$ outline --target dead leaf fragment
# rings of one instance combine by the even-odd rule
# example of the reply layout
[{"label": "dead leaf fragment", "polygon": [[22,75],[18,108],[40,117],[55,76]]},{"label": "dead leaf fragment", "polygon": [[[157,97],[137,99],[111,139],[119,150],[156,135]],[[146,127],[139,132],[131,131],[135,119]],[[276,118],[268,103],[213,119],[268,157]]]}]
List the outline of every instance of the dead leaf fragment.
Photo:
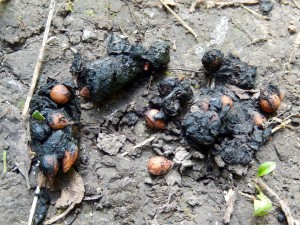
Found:
[{"label": "dead leaf fragment", "polygon": [[81,176],[73,169],[72,168],[69,172],[58,177],[58,179],[57,179],[60,184],[62,189],[61,196],[57,201],[55,205],[57,209],[58,208],[64,208],[72,204],[73,203],[77,203],[77,204],[81,203],[82,200],[84,196],[84,192],[85,192],[83,180]]},{"label": "dead leaf fragment", "polygon": [[248,90],[244,90],[236,86],[228,84],[226,84],[226,88],[227,87],[238,96],[239,99],[244,100],[249,99],[253,99],[258,97],[260,92],[259,90],[252,90],[254,89]]},{"label": "dead leaf fragment", "polygon": [[224,196],[226,203],[226,209],[223,219],[224,224],[228,224],[230,223],[230,219],[233,212],[234,204],[236,200],[235,192],[232,188],[227,191],[229,192],[225,192],[225,196]]},{"label": "dead leaf fragment", "polygon": [[57,176],[57,180],[60,184],[62,190],[61,195],[61,196],[56,202],[55,207],[58,208],[64,208],[68,207],[62,214],[55,216],[44,222],[44,224],[51,224],[62,218],[68,214],[76,205],[81,203],[84,197],[85,190],[84,185],[84,183],[82,178],[72,167],[69,172],[65,174],[61,174],[60,176]]}]

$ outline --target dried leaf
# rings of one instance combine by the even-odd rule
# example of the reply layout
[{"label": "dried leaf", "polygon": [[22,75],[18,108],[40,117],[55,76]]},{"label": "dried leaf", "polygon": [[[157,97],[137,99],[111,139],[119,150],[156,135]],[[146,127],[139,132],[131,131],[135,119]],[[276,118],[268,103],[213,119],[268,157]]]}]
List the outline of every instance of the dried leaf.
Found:
[{"label": "dried leaf", "polygon": [[85,192],[83,180],[81,176],[73,169],[70,169],[69,173],[58,175],[57,179],[60,184],[62,189],[61,196],[57,201],[55,205],[58,208],[64,208],[72,204],[73,203],[80,204],[84,196],[84,192]]},{"label": "dried leaf", "polygon": [[224,199],[225,197],[225,202],[228,203],[230,199],[234,196],[235,192],[231,187],[226,193],[225,191]]},{"label": "dried leaf", "polygon": [[59,182],[60,183],[62,191],[61,193],[61,197],[57,200],[55,206],[58,208],[63,208],[68,207],[62,214],[55,216],[44,222],[44,224],[51,224],[62,218],[68,214],[77,204],[81,203],[84,197],[85,189],[84,190],[84,185],[82,177],[72,168],[71,168],[68,173],[62,174],[61,175],[56,177],[58,183]]},{"label": "dried leaf", "polygon": [[234,204],[236,200],[235,191],[231,188],[227,191],[229,192],[225,192],[225,196],[224,196],[226,203],[226,210],[224,214],[223,220],[224,224],[228,224],[230,223],[230,219],[233,212]]},{"label": "dried leaf", "polygon": [[171,170],[167,175],[166,173],[165,179],[169,187],[170,186],[174,186],[175,184],[179,184],[177,185],[181,186],[182,180],[181,176],[177,170]]},{"label": "dried leaf", "polygon": [[[226,88],[227,87],[239,97],[239,99],[243,100],[256,98],[257,97],[257,93],[259,93],[259,90],[244,90],[236,86],[228,84],[226,84]],[[259,97],[259,94],[258,95]]]}]

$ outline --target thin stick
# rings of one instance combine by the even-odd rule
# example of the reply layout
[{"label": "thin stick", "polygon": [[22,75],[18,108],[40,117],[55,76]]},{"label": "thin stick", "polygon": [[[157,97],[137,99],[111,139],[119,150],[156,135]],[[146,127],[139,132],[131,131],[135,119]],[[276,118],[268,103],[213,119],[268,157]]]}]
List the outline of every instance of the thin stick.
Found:
[{"label": "thin stick", "polygon": [[42,45],[40,49],[36,65],[34,71],[30,87],[26,100],[23,111],[22,115],[23,117],[23,119],[25,119],[28,111],[30,102],[34,92],[38,79],[41,68],[42,63],[43,61],[45,50],[47,43],[50,27],[53,16],[55,5],[55,0],[51,0],[49,8],[49,12],[47,20],[44,34],[43,39]]},{"label": "thin stick", "polygon": [[198,36],[193,29],[189,26],[174,12],[168,5],[163,2],[163,0],[159,0],[170,13],[178,20],[181,24],[182,25],[194,36],[197,41],[198,41]]},{"label": "thin stick", "polygon": [[[40,49],[37,61],[33,75],[33,76],[30,88],[27,96],[22,115],[24,121],[26,120],[26,116],[28,111],[30,102],[32,97],[38,80],[39,74],[43,60],[48,38],[51,22],[52,20],[55,7],[55,0],[51,0],[50,2],[49,11],[44,33],[42,45]],[[28,225],[31,225],[35,211],[38,199],[38,195],[40,192],[40,186],[38,185],[35,191],[35,194],[30,212],[30,215],[28,221]]]},{"label": "thin stick", "polygon": [[266,20],[270,20],[269,17],[265,16],[263,16],[254,11],[247,7],[242,4],[240,4],[240,6],[249,12],[253,14],[259,18]]},{"label": "thin stick", "polygon": [[31,208],[30,213],[30,215],[28,221],[28,225],[32,225],[34,215],[38,199],[38,196],[40,192],[40,188],[39,184],[36,188],[35,192],[34,193],[34,197]]},{"label": "thin stick", "polygon": [[[138,144],[133,147],[131,151],[135,151],[134,150],[141,147],[154,140],[156,137],[154,134],[153,136],[152,136],[149,138]],[[121,155],[123,156],[126,156],[129,152],[125,152]]]},{"label": "thin stick", "polygon": [[271,132],[272,134],[281,129],[282,129],[286,128],[288,124],[292,122],[292,120],[290,119],[286,120],[288,121],[283,121],[282,123],[271,130]]},{"label": "thin stick", "polygon": [[168,70],[173,70],[177,71],[175,70],[190,72],[196,73],[200,73],[202,71],[193,69],[179,68],[168,68]]},{"label": "thin stick", "polygon": [[45,225],[52,224],[60,219],[64,217],[75,207],[76,203],[77,202],[73,202],[62,214],[55,216],[44,222]]},{"label": "thin stick", "polygon": [[224,224],[229,224],[230,222],[231,216],[233,212],[234,206],[236,199],[236,194],[234,190],[230,189],[229,189],[225,198],[226,204],[226,208],[225,213],[223,219]]},{"label": "thin stick", "polygon": [[279,197],[270,187],[259,178],[260,179],[254,179],[254,182],[269,193],[269,195],[273,196],[279,203],[281,208],[285,215],[287,219],[288,225],[299,225],[300,223],[300,222],[296,220],[293,218],[289,208],[286,202]]},{"label": "thin stick", "polygon": [[[249,199],[253,200],[253,201],[257,199],[253,196],[240,191],[238,193],[248,198]],[[272,204],[278,207],[279,207],[281,206],[275,203],[273,201]]]},{"label": "thin stick", "polygon": [[149,138],[138,144],[134,146],[132,150],[134,150],[141,147],[155,139],[157,137],[154,135]]},{"label": "thin stick", "polygon": [[253,196],[240,191],[238,191],[238,193],[248,198],[249,199],[253,200],[253,201],[257,199]]}]

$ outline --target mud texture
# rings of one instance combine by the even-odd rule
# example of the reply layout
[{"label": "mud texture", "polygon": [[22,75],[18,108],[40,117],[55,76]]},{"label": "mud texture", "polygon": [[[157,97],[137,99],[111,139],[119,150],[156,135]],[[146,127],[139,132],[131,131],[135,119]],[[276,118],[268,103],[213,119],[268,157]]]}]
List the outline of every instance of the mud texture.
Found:
[{"label": "mud texture", "polygon": [[[81,116],[80,149],[78,159],[74,166],[83,179],[87,198],[95,200],[85,200],[66,217],[57,224],[88,225],[162,224],[191,225],[201,224],[210,225],[222,224],[225,208],[224,191],[234,188],[251,195],[256,194],[252,181],[258,165],[266,161],[275,161],[277,166],[275,172],[263,180],[288,202],[292,213],[296,218],[300,218],[300,197],[299,186],[300,160],[299,129],[283,129],[272,135],[272,139],[257,151],[251,164],[247,166],[238,165],[225,167],[216,164],[214,153],[201,153],[180,137],[181,124],[176,124],[173,118],[167,120],[167,130],[163,132],[153,131],[145,126],[143,115],[149,104],[158,94],[157,84],[166,78],[173,77],[190,80],[193,92],[197,92],[207,84],[208,77],[200,61],[206,51],[213,48],[221,50],[226,57],[230,52],[244,62],[257,68],[255,86],[259,89],[266,80],[286,90],[286,95],[276,114],[267,115],[284,118],[294,113],[299,113],[300,101],[299,84],[300,55],[299,48],[295,48],[295,42],[300,29],[300,10],[290,1],[280,3],[276,1],[269,16],[270,20],[263,20],[240,7],[212,8],[198,7],[193,15],[189,13],[190,2],[177,0],[174,10],[199,36],[198,42],[160,5],[159,1],[136,1],[107,0],[65,1],[57,0],[58,11],[53,19],[50,32],[51,40],[48,44],[38,84],[38,88],[45,84],[48,77],[64,82],[72,79],[69,69],[72,64],[75,52],[79,52],[86,62],[100,60],[108,56],[107,45],[105,41],[111,33],[127,36],[130,43],[147,47],[158,41],[170,42],[170,60],[168,70],[142,75],[109,97],[105,98],[101,106],[88,110],[83,109]],[[35,163],[28,165],[27,143],[21,113],[30,84],[34,68],[42,41],[49,4],[46,0],[27,0],[21,1],[11,0],[0,4],[0,141],[0,172],[3,172],[2,149],[7,149],[7,172],[0,180],[0,224],[18,225],[27,223],[29,212],[37,183],[37,167]],[[230,224],[237,225],[286,224],[280,210],[276,206],[266,217],[253,217],[253,202],[238,194]],[[176,163],[166,176],[151,176],[147,170],[148,158],[161,154]],[[118,136],[124,135],[126,139],[116,155],[110,155],[96,146],[99,133]],[[56,210],[52,198],[46,219],[52,218]],[[31,168],[29,176],[30,189],[28,190],[25,177],[27,168]],[[133,148],[154,135],[154,139],[139,148]],[[248,6],[254,11],[259,12],[259,5]],[[294,33],[289,32],[288,27],[293,27]],[[127,123],[132,117],[136,123]],[[192,72],[178,69],[188,69],[197,72]]]}]

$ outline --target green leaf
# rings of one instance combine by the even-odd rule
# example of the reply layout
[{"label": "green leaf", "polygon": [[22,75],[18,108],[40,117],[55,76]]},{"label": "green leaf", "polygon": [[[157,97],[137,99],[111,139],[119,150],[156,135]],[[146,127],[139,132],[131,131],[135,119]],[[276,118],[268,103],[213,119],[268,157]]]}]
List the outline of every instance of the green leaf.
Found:
[{"label": "green leaf", "polygon": [[276,167],[276,163],[274,162],[266,162],[262,163],[258,168],[258,171],[257,176],[260,177],[265,175],[273,171]]},{"label": "green leaf", "polygon": [[32,114],[32,118],[34,118],[34,119],[42,121],[45,120],[45,117],[37,110],[33,112],[35,113]]},{"label": "green leaf", "polygon": [[254,200],[254,216],[263,216],[269,213],[272,209],[272,203],[270,199],[261,192],[258,196],[257,194],[257,196],[259,200]]},{"label": "green leaf", "polygon": [[168,71],[165,71],[165,76],[172,76],[172,72]]}]

